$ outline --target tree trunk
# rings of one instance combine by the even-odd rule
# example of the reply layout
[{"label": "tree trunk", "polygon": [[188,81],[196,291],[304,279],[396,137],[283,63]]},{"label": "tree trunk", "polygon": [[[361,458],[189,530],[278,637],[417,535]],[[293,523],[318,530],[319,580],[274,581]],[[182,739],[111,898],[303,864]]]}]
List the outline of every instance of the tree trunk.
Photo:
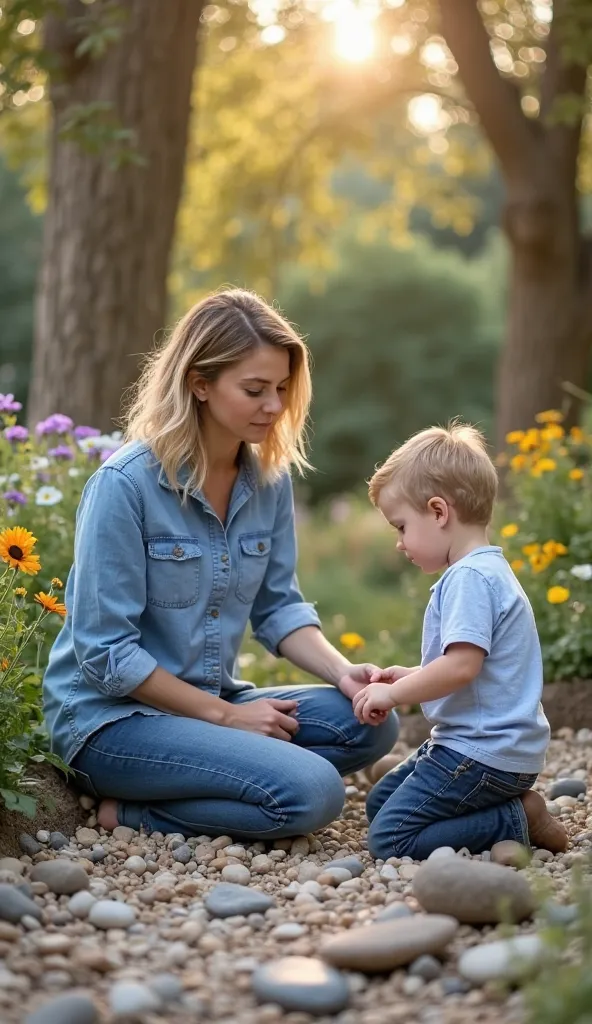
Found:
[{"label": "tree trunk", "polygon": [[[48,205],[46,213],[42,269],[38,289],[32,383],[29,398],[29,418],[34,422],[56,411],[69,414],[76,422],[111,429],[120,413],[122,391],[136,378],[141,355],[152,347],[155,336],[165,325],[168,263],[182,183],[199,21],[203,0],[122,0],[118,5],[125,15],[119,36],[99,59],[75,55],[80,39],[77,18],[90,11],[107,14],[112,0],[98,0],[91,8],[77,0],[62,0],[62,17],[51,16],[46,23],[47,47],[60,64],[51,86],[53,110]],[[118,164],[109,145],[94,153],[63,137],[63,130],[73,112],[94,103],[107,103],[123,128],[131,130],[139,159]]]}]

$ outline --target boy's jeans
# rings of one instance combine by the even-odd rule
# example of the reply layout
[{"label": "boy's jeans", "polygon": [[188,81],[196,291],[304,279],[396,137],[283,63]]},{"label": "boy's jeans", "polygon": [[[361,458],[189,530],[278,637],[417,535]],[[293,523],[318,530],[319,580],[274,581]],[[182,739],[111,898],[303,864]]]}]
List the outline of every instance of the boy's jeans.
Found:
[{"label": "boy's jeans", "polygon": [[371,824],[368,836],[368,846],[374,857],[382,859],[407,856],[415,860],[424,860],[438,847],[449,846],[457,850],[466,847],[473,855],[490,849],[494,843],[510,839],[529,846],[527,819],[519,795],[529,790],[538,776],[531,774],[513,774],[494,769],[442,745],[428,741],[406,760],[382,778],[371,790],[367,803],[367,814]]}]

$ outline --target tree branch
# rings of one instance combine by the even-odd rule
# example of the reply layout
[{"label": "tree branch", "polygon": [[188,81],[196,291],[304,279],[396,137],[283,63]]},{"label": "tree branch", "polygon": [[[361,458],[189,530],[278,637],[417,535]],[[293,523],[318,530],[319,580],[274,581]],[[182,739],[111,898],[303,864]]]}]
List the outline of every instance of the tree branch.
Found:
[{"label": "tree branch", "polygon": [[[544,124],[551,119],[546,128],[549,149],[562,180],[569,187],[574,189],[584,110],[584,102],[578,111],[578,101],[583,101],[586,92],[587,64],[583,61],[571,61],[566,53],[567,33],[574,35],[590,29],[590,12],[583,12],[581,0],[554,0],[554,17],[548,41],[546,65],[541,85],[541,120]],[[569,113],[560,107],[562,99],[574,102],[576,108]]]},{"label": "tree branch", "polygon": [[512,83],[501,76],[495,64],[490,50],[489,37],[477,5],[477,0],[440,0],[441,25],[443,34],[459,68],[460,77],[505,175],[510,181],[518,182],[531,178],[538,161],[539,142],[536,125],[525,116],[521,108],[519,94]]}]

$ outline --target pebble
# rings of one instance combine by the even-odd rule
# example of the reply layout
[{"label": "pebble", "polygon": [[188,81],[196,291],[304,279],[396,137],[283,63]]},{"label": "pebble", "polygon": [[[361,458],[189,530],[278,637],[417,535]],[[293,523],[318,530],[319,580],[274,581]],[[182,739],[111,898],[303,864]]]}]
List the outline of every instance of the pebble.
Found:
[{"label": "pebble", "polygon": [[544,920],[551,924],[565,927],[577,922],[579,915],[579,907],[575,904],[562,905],[552,900],[548,900],[541,906],[541,912]]},{"label": "pebble", "polygon": [[193,851],[185,842],[173,850],[172,855],[174,861],[183,864],[189,863],[193,856]]},{"label": "pebble", "polygon": [[271,896],[241,885],[226,883],[222,883],[215,886],[205,899],[205,907],[212,916],[222,918],[240,915],[247,916],[253,913],[264,913],[275,905],[275,900]]},{"label": "pebble", "polygon": [[403,918],[407,918],[413,916],[413,911],[404,901],[392,903],[378,913],[374,919],[376,923]]},{"label": "pebble", "polygon": [[369,973],[380,973],[409,963],[426,953],[438,953],[445,949],[458,930],[458,922],[450,916],[428,914],[392,920],[346,931],[326,941],[320,948],[320,955],[334,966]]},{"label": "pebble", "polygon": [[61,996],[43,1005],[24,1019],[24,1024],[95,1024],[100,1020],[97,1007],[89,995],[73,993]]},{"label": "pebble", "polygon": [[535,906],[535,899],[527,880],[520,874],[507,867],[496,864],[456,857],[428,862],[422,865],[413,880],[413,894],[424,909],[431,913],[451,915],[463,923],[478,924],[494,923],[510,920],[518,922],[531,916]]},{"label": "pebble", "polygon": [[221,873],[224,880],[229,883],[247,887],[251,879],[251,872],[245,865],[239,864],[229,864],[223,868]]},{"label": "pebble", "polygon": [[99,833],[94,828],[82,827],[76,830],[76,841],[83,847],[90,847],[99,841],[100,837]]},{"label": "pebble", "polygon": [[585,794],[587,789],[586,782],[577,778],[560,778],[555,781],[549,789],[548,798],[551,800],[555,800],[560,797],[577,797],[581,794]]},{"label": "pebble", "polygon": [[79,797],[79,803],[81,807],[85,810],[89,811],[95,806],[96,802],[95,798],[87,794],[81,794]]},{"label": "pebble", "polygon": [[[304,861],[300,866],[298,870],[298,883],[304,883],[308,881],[316,881],[323,870],[320,865],[311,861]],[[251,865],[252,870],[255,862],[258,858],[255,858]]]},{"label": "pebble", "polygon": [[424,954],[419,957],[410,964],[408,971],[410,975],[419,977],[426,982],[432,981],[440,977],[442,973],[442,965],[436,958],[428,954]]},{"label": "pebble", "polygon": [[89,888],[89,878],[85,870],[81,865],[62,858],[58,858],[35,865],[31,872],[31,880],[45,882],[50,891],[58,895],[71,895],[81,890]]},{"label": "pebble", "polygon": [[352,877],[358,877],[362,875],[365,869],[364,865],[357,857],[346,857],[331,861],[323,866],[323,871],[333,871],[333,869],[344,869],[348,871]]},{"label": "pebble", "polygon": [[125,826],[118,826],[113,830],[112,835],[114,840],[123,842],[129,844],[135,835],[135,831],[129,827]]},{"label": "pebble", "polygon": [[0,859],[0,871],[10,872],[13,875],[18,876],[23,875],[25,866],[20,860],[10,857],[4,857]]},{"label": "pebble", "polygon": [[71,897],[68,903],[68,910],[71,915],[78,919],[83,919],[87,917],[91,908],[96,902],[96,898],[87,890],[82,890]]},{"label": "pebble", "polygon": [[50,842],[50,832],[46,830],[39,830],[36,834],[36,838],[39,843],[46,845]]},{"label": "pebble", "polygon": [[23,853],[31,857],[33,857],[43,849],[41,843],[39,842],[28,833],[21,833],[19,837],[19,846]]},{"label": "pebble", "polygon": [[180,999],[183,993],[183,985],[176,975],[169,973],[162,973],[154,976],[149,982],[149,986],[151,990],[160,1000],[164,1004],[174,1003]]},{"label": "pebble", "polygon": [[496,980],[515,981],[531,972],[542,960],[545,948],[542,939],[536,935],[518,935],[510,939],[479,945],[463,952],[459,958],[458,967],[460,974],[473,984],[480,985]]},{"label": "pebble", "polygon": [[462,978],[454,977],[446,977],[441,980],[441,986],[444,996],[461,995],[467,993],[471,987],[469,982]]},{"label": "pebble", "polygon": [[110,993],[109,1000],[112,1013],[116,1017],[132,1017],[158,1011],[161,1007],[161,1001],[158,995],[146,985],[135,981],[121,980],[114,984]]},{"label": "pebble", "polygon": [[261,1003],[275,1004],[287,1011],[299,1011],[319,1015],[340,1013],[349,1003],[349,989],[346,981],[340,973],[319,960],[306,957],[295,956],[273,961],[258,968],[252,975],[252,986],[254,994]]},{"label": "pebble", "polygon": [[42,914],[41,909],[31,899],[21,892],[14,886],[2,883],[0,886],[0,919],[8,922],[14,924],[18,923],[24,916],[28,915],[38,920],[41,920]]},{"label": "pebble", "polygon": [[280,941],[298,939],[307,933],[306,927],[296,922],[287,922],[277,926],[271,933],[272,937]]},{"label": "pebble", "polygon": [[453,849],[454,848],[447,846],[437,848],[431,852],[427,859],[429,861],[437,860],[450,857],[455,857],[457,852]]},{"label": "pebble", "polygon": [[317,884],[337,887],[344,882],[351,880],[352,876],[348,869],[341,868],[333,868],[330,870],[324,870],[321,874],[317,876]]},{"label": "pebble", "polygon": [[510,840],[505,840],[494,844],[491,849],[491,862],[502,865],[520,868],[524,868],[531,859],[531,854],[528,848],[520,843]]},{"label": "pebble", "polygon": [[147,864],[143,857],[139,856],[129,856],[124,863],[124,866],[127,870],[140,877],[147,871]]},{"label": "pebble", "polygon": [[389,864],[384,864],[379,873],[380,878],[386,881],[394,881],[399,879],[399,872],[397,868],[393,865]]},{"label": "pebble", "polygon": [[97,900],[90,909],[88,916],[88,922],[96,927],[106,930],[111,929],[126,929],[136,922],[136,913],[133,907],[121,902],[113,900]]},{"label": "pebble", "polygon": [[50,832],[49,844],[52,849],[57,851],[65,847],[69,846],[69,840],[63,833],[59,832]]}]

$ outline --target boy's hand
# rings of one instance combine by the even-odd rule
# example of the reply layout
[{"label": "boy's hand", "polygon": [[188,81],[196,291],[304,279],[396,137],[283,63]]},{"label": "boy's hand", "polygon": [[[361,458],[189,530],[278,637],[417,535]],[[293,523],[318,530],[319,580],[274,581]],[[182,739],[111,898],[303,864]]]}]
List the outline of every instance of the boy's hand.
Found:
[{"label": "boy's hand", "polygon": [[382,669],[375,669],[370,676],[370,682],[375,683],[382,682],[393,683],[410,674],[410,670],[402,666],[395,665]]},{"label": "boy's hand", "polygon": [[378,724],[377,719],[382,722],[385,716],[396,704],[393,692],[392,685],[381,683],[372,683],[358,693],[353,700],[354,713],[359,721],[363,724]]}]

